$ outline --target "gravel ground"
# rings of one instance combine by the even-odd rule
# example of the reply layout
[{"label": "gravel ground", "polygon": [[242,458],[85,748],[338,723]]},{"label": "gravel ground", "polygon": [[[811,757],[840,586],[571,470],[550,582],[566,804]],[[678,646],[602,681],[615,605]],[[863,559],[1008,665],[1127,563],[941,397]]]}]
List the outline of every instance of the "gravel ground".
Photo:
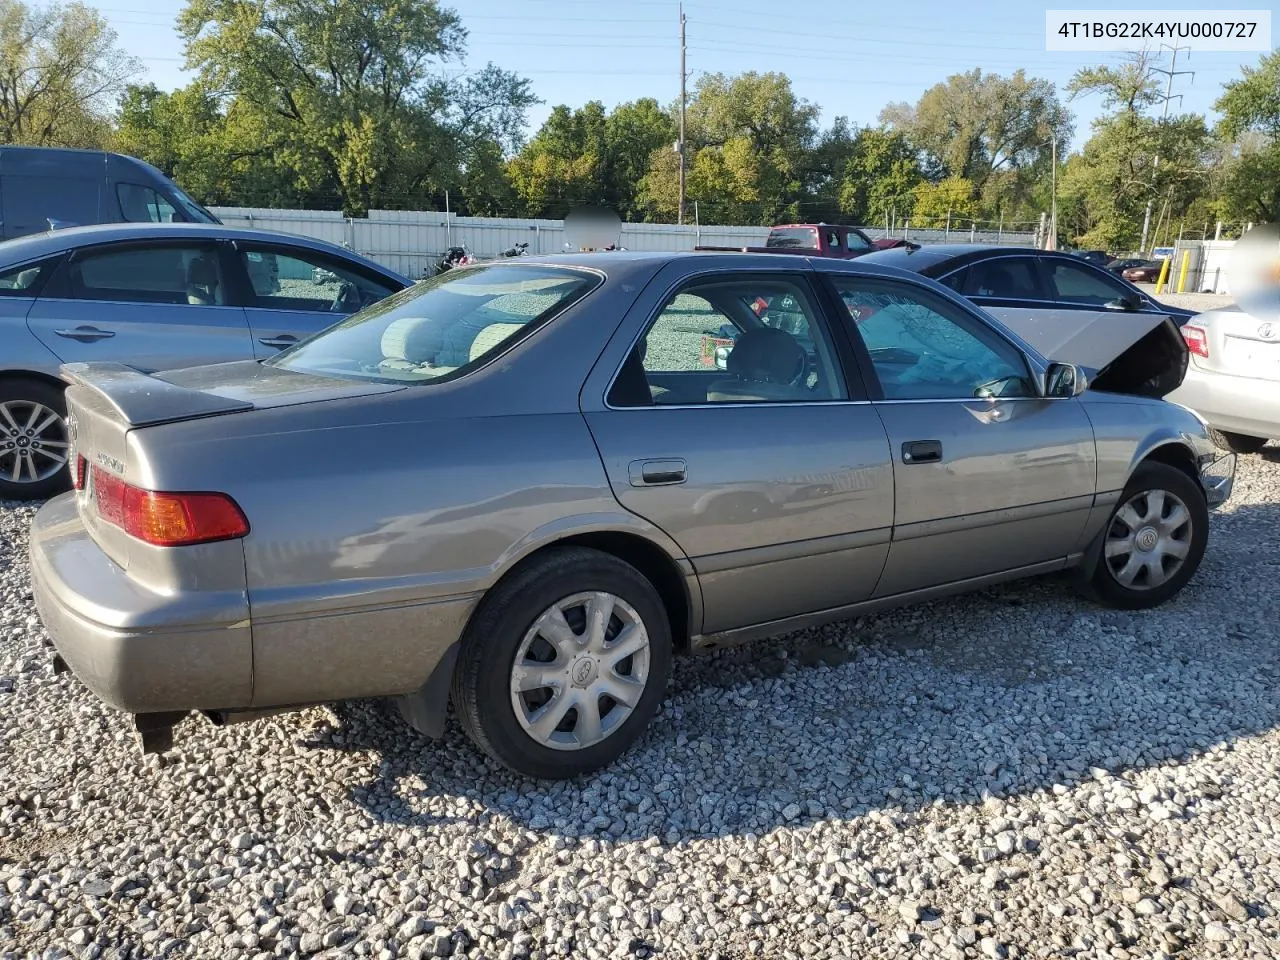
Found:
[{"label": "gravel ground", "polygon": [[0,957],[673,957],[1273,958],[1280,954],[1280,599],[1277,595],[1280,447],[1241,460],[1235,501],[1217,517],[1202,573],[1175,603],[1145,614],[1105,612],[1077,599],[1055,578],[832,626],[681,663],[661,713],[644,739],[616,767],[582,782],[546,786],[513,779],[479,758],[454,726],[438,745],[412,734],[376,703],[320,709],[220,730],[191,718],[163,762],[134,753],[126,722],[67,677],[50,674],[24,568],[29,507],[0,506]]},{"label": "gravel ground", "polygon": [[1179,294],[1170,292],[1166,292],[1156,295],[1156,284],[1137,284],[1160,301],[1169,305],[1191,309],[1202,312],[1213,309],[1221,309],[1232,305],[1236,302],[1233,297],[1224,294],[1188,293]]}]

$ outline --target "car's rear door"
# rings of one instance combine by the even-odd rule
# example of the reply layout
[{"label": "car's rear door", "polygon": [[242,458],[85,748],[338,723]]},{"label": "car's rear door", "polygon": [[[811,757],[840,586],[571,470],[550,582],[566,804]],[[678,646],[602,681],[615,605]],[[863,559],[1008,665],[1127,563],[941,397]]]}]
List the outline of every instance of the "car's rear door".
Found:
[{"label": "car's rear door", "polygon": [[[583,389],[582,408],[597,444],[615,496],[624,507],[663,529],[690,558],[702,591],[704,619],[692,632],[712,634],[837,607],[869,598],[884,565],[892,520],[892,471],[886,434],[855,373],[847,342],[823,312],[806,268],[706,270],[680,260],[664,268],[633,305]],[[746,331],[734,341],[726,371],[718,368],[703,339],[728,321]],[[786,304],[787,318],[758,314],[759,302]]]},{"label": "car's rear door", "polygon": [[244,311],[230,300],[215,241],[176,238],[105,244],[74,250],[49,279],[26,317],[31,332],[63,362],[115,361],[149,371],[211,363],[250,359],[253,355]]},{"label": "car's rear door", "polygon": [[895,478],[894,534],[887,562],[875,596],[885,597],[1016,570],[1031,572],[1059,563],[1076,549],[1094,502],[1096,457],[1092,426],[1079,400],[1042,398],[1036,372],[1018,346],[970,308],[914,282],[836,273],[829,275],[834,295],[847,306],[867,384],[890,440]]},{"label": "car's rear door", "polygon": [[252,332],[253,350],[258,358],[270,357],[283,348],[320,331],[401,289],[400,285],[350,260],[332,256],[304,247],[278,243],[237,240],[232,244],[233,258],[228,269],[236,279]]}]

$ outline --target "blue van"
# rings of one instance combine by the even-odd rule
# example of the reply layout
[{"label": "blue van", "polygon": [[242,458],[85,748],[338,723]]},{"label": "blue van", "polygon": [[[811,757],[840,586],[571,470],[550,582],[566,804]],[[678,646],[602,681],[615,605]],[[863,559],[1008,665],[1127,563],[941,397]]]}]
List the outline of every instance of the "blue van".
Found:
[{"label": "blue van", "polygon": [[71,226],[129,222],[220,223],[213,214],[193,200],[154,167],[138,159],[110,152],[62,148],[0,146],[0,240]]}]

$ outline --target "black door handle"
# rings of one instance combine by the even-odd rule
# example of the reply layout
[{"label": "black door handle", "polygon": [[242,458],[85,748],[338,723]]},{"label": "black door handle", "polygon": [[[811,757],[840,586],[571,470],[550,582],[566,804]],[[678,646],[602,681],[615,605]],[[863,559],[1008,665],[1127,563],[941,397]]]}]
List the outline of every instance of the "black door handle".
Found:
[{"label": "black door handle", "polygon": [[272,337],[267,337],[259,338],[259,342],[267,346],[282,349],[293,345],[298,342],[298,338],[294,336],[285,334]]},{"label": "black door handle", "polygon": [[942,460],[942,446],[940,441],[933,440],[913,441],[902,443],[902,461],[907,464],[938,462]]},{"label": "black door handle", "polygon": [[684,483],[687,478],[687,465],[683,459],[665,459],[663,460],[653,460],[635,461],[629,465],[629,481],[632,486],[672,485]]}]

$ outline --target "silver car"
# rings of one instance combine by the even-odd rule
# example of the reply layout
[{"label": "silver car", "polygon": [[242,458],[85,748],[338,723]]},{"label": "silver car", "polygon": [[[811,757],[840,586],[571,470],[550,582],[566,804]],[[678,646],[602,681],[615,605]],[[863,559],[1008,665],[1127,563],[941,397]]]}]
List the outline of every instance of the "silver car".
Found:
[{"label": "silver car", "polygon": [[[1085,369],[1070,362],[1086,331],[1050,363],[1030,342],[936,282],[892,268],[792,256],[617,253],[509,260],[453,270],[398,294],[269,359],[148,375],[115,363],[65,367],[78,488],[39,509],[30,538],[34,595],[58,659],[109,704],[135,715],[144,749],[166,749],[174,722],[197,709],[218,723],[341,698],[390,697],[417,730],[439,736],[450,701],[472,740],[501,763],[531,777],[566,778],[611,762],[642,732],[665,695],[672,657],[1068,567],[1101,603],[1136,610],[1172,599],[1196,572],[1208,538],[1208,510],[1230,495],[1236,458],[1215,450],[1196,415],[1157,397],[1171,376],[1151,367],[1153,354],[1180,379],[1186,348],[1168,318],[1131,317],[1111,362]],[[720,370],[723,325],[737,330]]]},{"label": "silver car", "polygon": [[[0,243],[0,499],[41,499],[70,486],[60,363],[116,361],[147,371],[242,359],[264,358],[411,284],[408,279],[339,247],[293,235],[204,224],[145,224],[70,228]],[[326,279],[312,282],[316,270],[324,268]]]},{"label": "silver car", "polygon": [[1182,329],[1190,352],[1190,364],[1181,386],[1168,398],[1192,408],[1211,425],[1210,435],[1220,447],[1242,454],[1256,453],[1271,439],[1280,439],[1280,311],[1269,317],[1263,313],[1246,311],[1237,307],[1200,313]]}]

